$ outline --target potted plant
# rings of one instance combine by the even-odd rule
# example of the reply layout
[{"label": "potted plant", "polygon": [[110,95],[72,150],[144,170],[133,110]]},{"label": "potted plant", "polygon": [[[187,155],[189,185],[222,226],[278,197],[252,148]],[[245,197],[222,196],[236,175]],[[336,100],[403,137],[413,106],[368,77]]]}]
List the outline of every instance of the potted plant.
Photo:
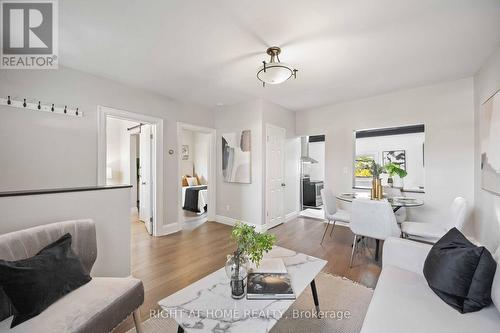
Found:
[{"label": "potted plant", "polygon": [[372,173],[373,179],[380,179],[380,176],[383,172],[384,174],[384,168],[374,161],[372,163]]},{"label": "potted plant", "polygon": [[272,249],[276,239],[274,235],[256,232],[254,227],[243,223],[237,222],[234,226],[231,233],[231,237],[236,243],[237,247],[233,255],[229,255],[226,264],[226,273],[231,280],[231,296],[236,299],[244,297],[245,280],[246,278],[249,260],[259,267],[259,265],[264,253]]},{"label": "potted plant", "polygon": [[396,175],[400,177],[401,179],[407,176],[407,172],[403,169],[399,166],[401,165],[392,162],[391,163],[385,164],[383,168],[384,168],[384,171],[388,174],[388,178],[387,182],[390,187],[392,187],[394,183],[394,179],[393,179]]}]

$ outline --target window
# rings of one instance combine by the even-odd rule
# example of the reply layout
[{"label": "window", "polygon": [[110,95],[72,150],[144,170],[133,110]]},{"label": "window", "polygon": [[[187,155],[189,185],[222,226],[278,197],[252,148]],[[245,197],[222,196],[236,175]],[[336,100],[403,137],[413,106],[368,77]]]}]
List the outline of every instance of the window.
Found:
[{"label": "window", "polygon": [[[373,163],[376,163],[383,167],[384,172],[381,176],[383,186],[391,185],[407,191],[414,191],[423,192],[424,188],[424,171],[425,125],[413,125],[407,126],[354,131],[355,148],[353,168],[353,188],[371,188]],[[402,177],[394,173],[389,173],[391,166],[406,171],[406,176]]]}]

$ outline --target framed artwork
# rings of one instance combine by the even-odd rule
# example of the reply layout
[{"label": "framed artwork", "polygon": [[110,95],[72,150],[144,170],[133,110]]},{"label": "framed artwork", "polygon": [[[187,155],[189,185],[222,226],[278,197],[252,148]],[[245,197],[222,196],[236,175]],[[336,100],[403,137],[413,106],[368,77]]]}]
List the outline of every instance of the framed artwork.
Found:
[{"label": "framed artwork", "polygon": [[222,134],[222,174],[225,182],[236,183],[251,183],[251,130],[241,130],[243,131]]},{"label": "framed artwork", "polygon": [[498,148],[500,145],[500,91],[497,91],[494,95],[487,100],[481,107],[480,114],[480,138],[481,160],[481,185],[483,189],[500,195],[500,149]]},{"label": "framed artwork", "polygon": [[189,145],[182,145],[181,153],[182,159],[183,160],[188,160],[189,158]]},{"label": "framed artwork", "polygon": [[389,163],[393,163],[399,165],[400,168],[406,171],[406,157],[405,150],[394,150],[390,151],[383,151],[382,154],[382,165],[385,165]]},{"label": "framed artwork", "polygon": [[373,176],[372,172],[373,162],[377,162],[376,155],[377,154],[361,154],[356,156],[355,160],[354,171],[354,176],[357,178],[372,178]]}]

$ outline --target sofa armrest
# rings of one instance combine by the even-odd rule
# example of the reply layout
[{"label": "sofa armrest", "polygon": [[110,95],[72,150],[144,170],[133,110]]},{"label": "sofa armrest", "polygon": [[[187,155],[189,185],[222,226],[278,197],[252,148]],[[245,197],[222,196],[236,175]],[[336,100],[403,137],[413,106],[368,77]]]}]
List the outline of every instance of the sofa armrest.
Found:
[{"label": "sofa armrest", "polygon": [[390,237],[384,241],[383,254],[383,262],[382,260],[383,267],[390,265],[413,272],[418,274],[423,275],[423,266],[428,253],[432,246],[428,244],[421,243],[404,239]]}]

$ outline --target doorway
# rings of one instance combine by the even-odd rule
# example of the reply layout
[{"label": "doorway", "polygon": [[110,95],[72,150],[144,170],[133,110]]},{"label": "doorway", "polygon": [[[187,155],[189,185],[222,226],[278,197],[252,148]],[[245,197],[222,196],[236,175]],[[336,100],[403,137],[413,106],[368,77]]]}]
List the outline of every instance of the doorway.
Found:
[{"label": "doorway", "polygon": [[157,236],[162,235],[163,208],[161,204],[163,195],[161,190],[163,179],[163,120],[155,117],[99,106],[98,111],[98,185],[107,185],[128,184],[132,185],[130,203],[132,220],[140,220],[150,235]]},{"label": "doorway", "polygon": [[179,186],[178,195],[178,219],[180,224],[180,228],[184,230],[192,230],[196,228],[207,221],[215,219],[215,208],[216,178],[215,174],[216,166],[216,135],[215,129],[197,126],[184,123],[178,123],[178,150],[179,154],[178,159],[178,182]]},{"label": "doorway", "polygon": [[300,211],[299,216],[322,220],[324,219],[323,203],[321,196],[321,191],[324,187],[325,167],[325,135],[314,135],[310,136],[305,136],[301,137],[300,180]]}]

